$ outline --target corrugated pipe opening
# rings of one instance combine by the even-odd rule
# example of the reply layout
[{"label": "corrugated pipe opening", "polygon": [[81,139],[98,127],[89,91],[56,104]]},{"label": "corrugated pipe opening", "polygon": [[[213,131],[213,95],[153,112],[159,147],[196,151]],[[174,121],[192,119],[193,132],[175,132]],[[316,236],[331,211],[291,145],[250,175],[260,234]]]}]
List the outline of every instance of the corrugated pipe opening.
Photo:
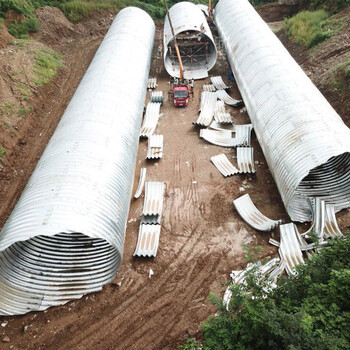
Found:
[{"label": "corrugated pipe opening", "polygon": [[84,294],[101,290],[103,285],[112,281],[121,263],[121,257],[117,249],[103,239],[91,238],[81,233],[60,233],[53,236],[37,236],[28,240],[15,243],[0,253],[0,288],[1,292],[0,299],[0,306],[1,314],[23,314],[33,310],[43,310],[51,306],[63,304],[73,299],[81,298]]},{"label": "corrugated pipe opening", "polygon": [[305,200],[307,198],[319,197],[328,203],[334,204],[336,212],[341,210],[350,206],[350,152],[346,152],[340,155],[330,158],[327,162],[311,170],[307,176],[302,180],[296,190],[294,195],[291,200],[290,205],[291,211],[298,213],[299,216],[309,213],[309,220],[311,216],[311,208]]}]

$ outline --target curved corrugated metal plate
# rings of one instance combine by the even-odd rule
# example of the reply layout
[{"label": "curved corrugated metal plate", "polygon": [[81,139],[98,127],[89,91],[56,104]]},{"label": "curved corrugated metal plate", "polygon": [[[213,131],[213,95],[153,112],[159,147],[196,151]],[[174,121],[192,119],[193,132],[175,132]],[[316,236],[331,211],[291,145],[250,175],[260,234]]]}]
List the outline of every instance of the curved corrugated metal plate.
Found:
[{"label": "curved corrugated metal plate", "polygon": [[311,219],[311,210],[306,198],[320,197],[328,203],[334,204],[336,212],[350,206],[350,132],[339,116],[302,70],[252,7],[247,0],[220,0],[215,11],[215,21],[226,50],[229,61],[257,136],[286,208],[293,221],[307,221]]},{"label": "curved corrugated metal plate", "polygon": [[71,299],[80,298],[83,294],[98,290],[113,279],[120,265],[122,257],[126,224],[128,214],[138,146],[139,133],[148,77],[155,30],[154,23],[147,13],[137,8],[128,8],[121,11],[115,19],[78,87],[16,206],[0,234],[0,315],[21,314],[34,310],[43,310],[50,306],[64,303]]},{"label": "curved corrugated metal plate", "polygon": [[249,194],[246,194],[234,200],[233,203],[237,211],[244,221],[249,225],[255,229],[261,231],[270,231],[277,226],[283,221],[279,220],[273,220],[267,217],[258,210],[250,198]]},{"label": "curved corrugated metal plate", "polygon": [[[189,2],[180,2],[170,8],[169,12],[174,31],[176,36],[186,32],[191,33],[192,36],[200,34],[200,38],[209,41],[208,52],[208,60],[199,60],[197,56],[196,64],[192,62],[187,62],[183,54],[181,54],[186,78],[201,79],[208,76],[208,72],[216,63],[217,52],[213,37],[205,16],[199,7]],[[164,35],[163,39],[164,51],[164,65],[169,75],[178,78],[180,74],[179,66],[177,60],[178,59],[172,60],[169,54],[168,45],[173,41],[173,37],[169,23],[168,17],[166,15],[164,25]],[[190,73],[194,76],[186,76],[186,72]],[[180,51],[181,49],[181,43],[179,43]]]},{"label": "curved corrugated metal plate", "polygon": [[237,174],[239,173],[239,170],[235,167],[233,165],[229,160],[225,154],[220,154],[215,156],[211,157],[212,162],[215,166],[222,174],[225,177]]}]

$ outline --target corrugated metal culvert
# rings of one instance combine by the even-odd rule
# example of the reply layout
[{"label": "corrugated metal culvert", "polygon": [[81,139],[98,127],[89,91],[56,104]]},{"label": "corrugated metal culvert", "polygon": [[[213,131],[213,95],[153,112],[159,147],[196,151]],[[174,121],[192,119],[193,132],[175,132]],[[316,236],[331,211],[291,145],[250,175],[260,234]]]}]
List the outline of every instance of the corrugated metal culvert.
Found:
[{"label": "corrugated metal culvert", "polygon": [[339,116],[294,60],[247,0],[220,0],[215,10],[215,21],[226,50],[228,58],[257,136],[286,208],[292,220],[304,222],[311,220],[311,208],[306,199],[312,197],[320,197],[328,203],[334,204],[336,212],[350,206],[350,131]]},{"label": "corrugated metal culvert", "polygon": [[22,314],[34,310],[42,310],[53,305],[62,304],[90,292],[99,290],[113,279],[121,263],[126,225],[138,147],[139,133],[150,65],[155,29],[154,23],[147,13],[137,8],[127,8],[119,12],[75,93],[16,206],[1,232],[0,243],[0,315]]},{"label": "corrugated metal culvert", "polygon": [[[212,34],[204,14],[200,8],[192,3],[188,2],[180,2],[171,7],[169,11],[170,17],[179,47],[184,68],[184,72],[185,78],[194,79],[201,79],[208,76],[208,71],[215,65],[217,55],[216,48]],[[164,50],[164,65],[169,75],[178,78],[180,74],[179,66],[176,54],[173,45],[173,37],[167,16],[166,15],[164,26],[164,36],[163,40]]]}]

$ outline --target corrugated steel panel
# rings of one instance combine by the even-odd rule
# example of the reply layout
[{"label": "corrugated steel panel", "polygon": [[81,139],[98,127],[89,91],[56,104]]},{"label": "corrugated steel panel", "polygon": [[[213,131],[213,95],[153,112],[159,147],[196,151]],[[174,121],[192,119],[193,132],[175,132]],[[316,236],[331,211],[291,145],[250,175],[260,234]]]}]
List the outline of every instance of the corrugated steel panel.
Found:
[{"label": "corrugated steel panel", "polygon": [[149,137],[153,134],[157,126],[158,121],[160,116],[160,109],[161,103],[149,102],[147,105],[146,111],[142,126],[140,132],[140,137],[144,137],[148,138]]},{"label": "corrugated steel panel", "polygon": [[221,90],[230,89],[231,87],[232,86],[227,86],[224,82],[221,76],[214,76],[210,78],[210,79],[212,83],[215,87],[217,90]]},{"label": "corrugated steel panel", "polygon": [[154,78],[149,78],[147,84],[147,88],[150,89],[154,89],[158,86],[157,82],[157,78],[156,77]]},{"label": "corrugated steel panel", "polygon": [[219,131],[231,130],[229,131],[234,132],[235,132],[235,125],[231,124],[230,125],[226,124],[221,124],[215,121],[215,120],[210,124],[209,128]]},{"label": "corrugated steel panel", "polygon": [[237,211],[244,221],[249,225],[255,229],[259,231],[270,231],[279,225],[283,220],[274,220],[270,219],[261,213],[256,207],[250,198],[249,194],[246,194],[234,200],[233,203]]},{"label": "corrugated steel panel", "polygon": [[324,238],[336,238],[343,237],[343,235],[338,226],[335,213],[334,205],[330,204],[326,204],[325,207],[325,215],[324,232],[323,234]]},{"label": "corrugated steel panel", "polygon": [[211,92],[215,92],[216,90],[215,86],[211,84],[205,84],[203,85],[202,86],[202,90],[204,91]]},{"label": "corrugated steel panel", "polygon": [[242,100],[238,100],[234,99],[230,96],[229,96],[225,90],[217,90],[216,93],[217,97],[221,100],[225,102],[226,104],[234,107],[241,106],[243,101]]},{"label": "corrugated steel panel", "polygon": [[155,159],[162,158],[163,154],[163,135],[152,135],[148,140],[148,147],[146,159]]},{"label": "corrugated steel panel", "polygon": [[150,96],[151,102],[159,103],[163,103],[163,91],[152,91]]},{"label": "corrugated steel panel", "polygon": [[256,172],[254,163],[253,148],[249,147],[237,147],[237,162],[240,174],[241,173],[254,173]]},{"label": "corrugated steel panel", "polygon": [[216,102],[214,114],[214,118],[216,122],[223,124],[231,124],[233,123],[233,119],[230,113],[226,112],[224,102],[220,100],[217,100]]},{"label": "corrugated steel panel", "polygon": [[252,124],[245,124],[243,125],[235,125],[235,133],[236,133],[235,137],[238,141],[239,139],[240,146],[250,146],[251,144],[251,132],[253,128]]},{"label": "corrugated steel panel", "polygon": [[[242,135],[238,137],[232,138],[232,131],[230,130],[222,130],[224,129],[217,130],[205,129],[201,129],[200,132],[200,137],[213,144],[218,146],[227,147],[231,147],[244,146],[247,142],[247,134],[245,137],[241,137]],[[235,126],[235,131],[237,127],[238,126]]]},{"label": "corrugated steel panel", "polygon": [[201,107],[200,114],[197,120],[194,124],[202,126],[208,126],[211,122],[213,118],[217,99],[215,92],[202,92],[201,95]]},{"label": "corrugated steel panel", "polygon": [[147,169],[145,168],[141,168],[139,182],[138,187],[135,193],[134,197],[135,199],[139,198],[142,192],[144,185],[146,177]]},{"label": "corrugated steel panel", "polygon": [[83,294],[102,289],[103,285],[113,280],[121,262],[138,146],[139,133],[148,77],[155,30],[153,20],[143,11],[136,8],[128,8],[119,12],[84,76],[34,171],[16,206],[0,233],[0,315],[15,315],[48,308],[49,306],[63,304],[72,299],[80,298]]},{"label": "corrugated steel panel", "polygon": [[299,234],[296,227],[294,223],[290,223],[286,224],[280,226],[280,242],[279,253],[281,257],[286,263],[286,272],[290,275],[295,273],[295,266],[305,263],[303,258],[302,253],[299,242],[297,236]]},{"label": "corrugated steel panel", "polygon": [[139,230],[138,240],[136,248],[133,256],[146,257],[156,257],[158,247],[159,243],[159,239],[161,227],[160,225],[149,225],[141,224]]},{"label": "corrugated steel panel", "polygon": [[222,175],[226,177],[229,176],[239,173],[239,170],[233,166],[233,165],[229,160],[225,154],[221,154],[211,157],[211,160],[215,166],[222,174]]},{"label": "corrugated steel panel", "polygon": [[271,172],[275,180],[285,206],[293,221],[311,221],[311,210],[306,198],[321,197],[328,203],[334,204],[336,212],[350,206],[350,132],[339,116],[318,90],[252,7],[247,0],[220,0],[215,10],[215,21],[240,91]]},{"label": "corrugated steel panel", "polygon": [[[180,2],[170,8],[169,13],[176,37],[177,36],[182,33],[190,33],[194,35],[200,34],[202,39],[209,40],[210,44],[208,49],[209,59],[197,61],[196,65],[192,62],[188,62],[183,58],[184,71],[187,78],[200,79],[208,77],[208,71],[215,65],[217,55],[216,48],[212,34],[204,14],[197,6],[189,2]],[[169,55],[168,46],[173,40],[171,29],[169,23],[168,16],[166,16],[164,23],[164,34],[163,38],[164,56],[164,65],[168,74],[174,77],[179,77],[179,66],[177,60],[173,62]]]},{"label": "corrugated steel panel", "polygon": [[145,196],[143,209],[142,214],[144,216],[161,216],[163,208],[164,186],[164,182],[146,182],[145,189]]}]

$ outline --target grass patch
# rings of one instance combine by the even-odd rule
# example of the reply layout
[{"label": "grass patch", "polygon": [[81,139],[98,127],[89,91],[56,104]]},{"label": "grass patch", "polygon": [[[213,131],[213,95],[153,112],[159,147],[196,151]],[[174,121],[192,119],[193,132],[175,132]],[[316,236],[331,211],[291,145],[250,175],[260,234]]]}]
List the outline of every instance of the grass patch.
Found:
[{"label": "grass patch", "polygon": [[1,146],[0,147],[0,159],[4,156],[6,156],[6,149]]},{"label": "grass patch", "polygon": [[37,77],[31,80],[37,85],[44,85],[50,82],[50,81],[57,73],[59,69],[63,66],[62,61],[61,55],[49,49],[35,50],[34,63],[34,72]]},{"label": "grass patch", "polygon": [[18,116],[21,116],[19,117],[26,115],[28,113],[33,111],[33,107],[31,106],[27,107],[29,108],[22,108],[18,110]]},{"label": "grass patch", "polygon": [[8,130],[10,126],[8,122],[4,121],[3,122],[4,128]]},{"label": "grass patch", "polygon": [[284,21],[284,27],[290,40],[298,44],[309,48],[317,45],[340,31],[345,26],[344,22],[333,19],[328,19],[329,15],[323,10],[316,11],[303,11],[292,17]]},{"label": "grass patch", "polygon": [[6,103],[3,105],[7,114],[12,115],[15,113],[14,110],[14,104],[10,104]]},{"label": "grass patch", "polygon": [[21,83],[19,83],[19,89],[22,96],[23,100],[27,101],[31,95],[31,92],[29,86],[25,84]]}]

